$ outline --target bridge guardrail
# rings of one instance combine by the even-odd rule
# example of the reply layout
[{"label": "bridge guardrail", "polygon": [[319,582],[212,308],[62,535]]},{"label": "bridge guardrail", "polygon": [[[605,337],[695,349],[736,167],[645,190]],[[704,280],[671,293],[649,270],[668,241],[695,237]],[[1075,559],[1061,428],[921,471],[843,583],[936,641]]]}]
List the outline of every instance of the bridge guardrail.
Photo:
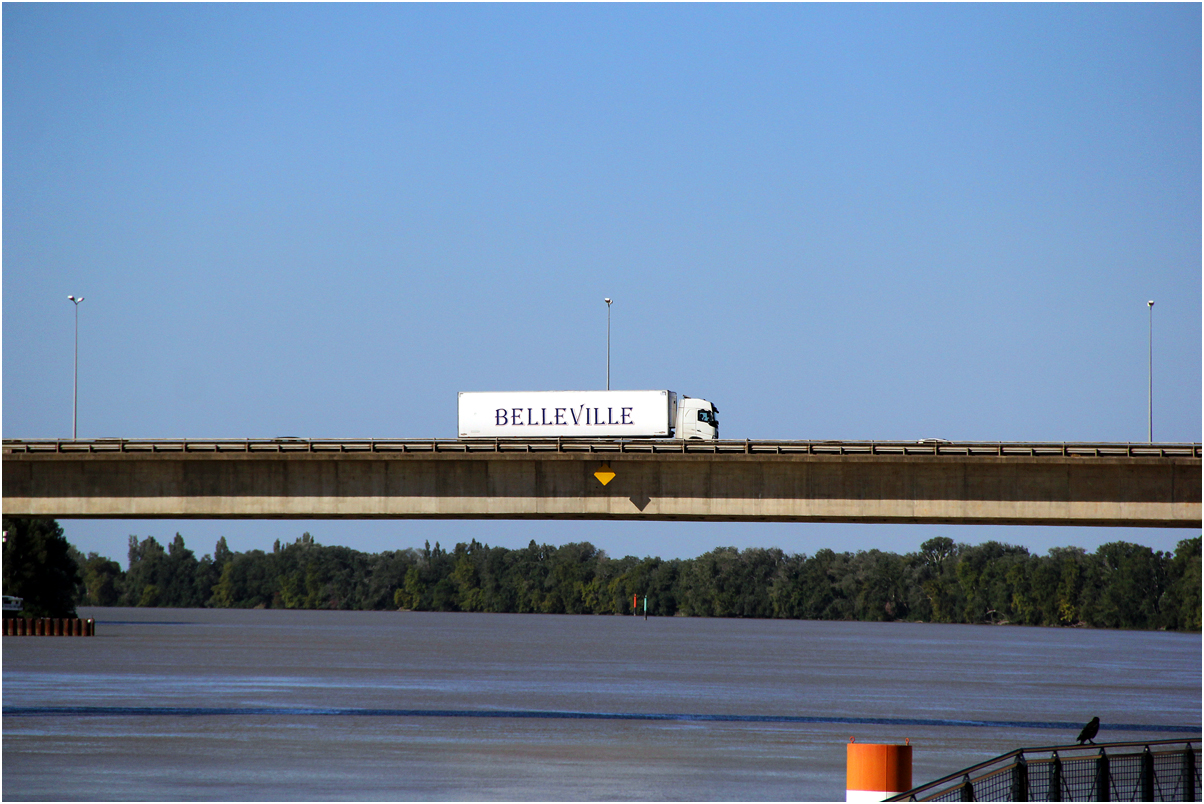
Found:
[{"label": "bridge guardrail", "polygon": [[458,453],[717,454],[852,456],[1042,457],[1121,458],[1202,458],[1200,443],[980,442],[910,441],[800,441],[742,440],[693,441],[670,439],[661,441],[639,440],[543,439],[518,440],[496,439],[461,440],[439,439],[154,439],[36,440],[4,439],[4,454],[56,454],[261,453],[272,454],[295,453],[363,453],[386,454]]}]

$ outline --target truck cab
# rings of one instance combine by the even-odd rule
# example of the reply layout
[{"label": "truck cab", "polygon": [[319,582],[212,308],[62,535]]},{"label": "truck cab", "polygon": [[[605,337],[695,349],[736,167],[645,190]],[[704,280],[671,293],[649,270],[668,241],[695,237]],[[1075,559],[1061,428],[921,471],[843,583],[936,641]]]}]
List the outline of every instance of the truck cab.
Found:
[{"label": "truck cab", "polygon": [[696,439],[715,440],[719,435],[718,408],[705,399],[693,398],[683,395],[676,404],[675,429],[674,437],[680,439]]}]

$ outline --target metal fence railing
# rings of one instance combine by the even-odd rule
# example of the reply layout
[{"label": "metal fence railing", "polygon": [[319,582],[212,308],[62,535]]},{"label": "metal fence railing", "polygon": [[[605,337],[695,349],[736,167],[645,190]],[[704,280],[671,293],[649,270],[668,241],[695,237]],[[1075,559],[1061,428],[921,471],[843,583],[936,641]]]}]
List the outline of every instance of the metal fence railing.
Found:
[{"label": "metal fence railing", "polygon": [[1060,746],[1019,749],[887,799],[894,801],[1201,801],[1201,740],[1167,741]]},{"label": "metal fence railing", "polygon": [[510,439],[309,439],[290,437],[252,439],[138,439],[106,438],[87,440],[39,440],[3,439],[2,451],[5,455],[86,454],[125,454],[146,455],[252,453],[264,455],[294,453],[350,454],[383,453],[392,455],[446,453],[612,453],[757,455],[762,456],[928,456],[958,459],[1036,458],[1057,459],[1200,459],[1204,454],[1200,443],[951,442],[938,439],[915,441],[826,441],[645,439],[639,440],[572,438]]}]

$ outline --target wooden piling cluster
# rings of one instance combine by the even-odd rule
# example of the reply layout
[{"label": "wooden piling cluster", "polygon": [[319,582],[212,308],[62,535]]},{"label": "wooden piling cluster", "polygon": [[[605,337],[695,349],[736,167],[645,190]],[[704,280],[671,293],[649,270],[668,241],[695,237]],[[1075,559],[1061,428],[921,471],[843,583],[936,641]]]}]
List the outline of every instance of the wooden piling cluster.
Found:
[{"label": "wooden piling cluster", "polygon": [[4,626],[3,635],[8,636],[95,636],[95,619],[65,618],[29,618],[13,617],[4,619]]}]

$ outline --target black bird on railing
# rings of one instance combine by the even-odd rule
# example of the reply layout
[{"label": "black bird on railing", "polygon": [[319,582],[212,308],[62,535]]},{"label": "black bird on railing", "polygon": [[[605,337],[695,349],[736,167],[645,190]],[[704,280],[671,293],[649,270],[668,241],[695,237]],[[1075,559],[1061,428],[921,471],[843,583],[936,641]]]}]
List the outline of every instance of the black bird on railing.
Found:
[{"label": "black bird on railing", "polygon": [[1099,717],[1093,717],[1093,719],[1084,726],[1077,739],[1077,743],[1091,742],[1093,745],[1093,739],[1099,731],[1100,721]]}]

